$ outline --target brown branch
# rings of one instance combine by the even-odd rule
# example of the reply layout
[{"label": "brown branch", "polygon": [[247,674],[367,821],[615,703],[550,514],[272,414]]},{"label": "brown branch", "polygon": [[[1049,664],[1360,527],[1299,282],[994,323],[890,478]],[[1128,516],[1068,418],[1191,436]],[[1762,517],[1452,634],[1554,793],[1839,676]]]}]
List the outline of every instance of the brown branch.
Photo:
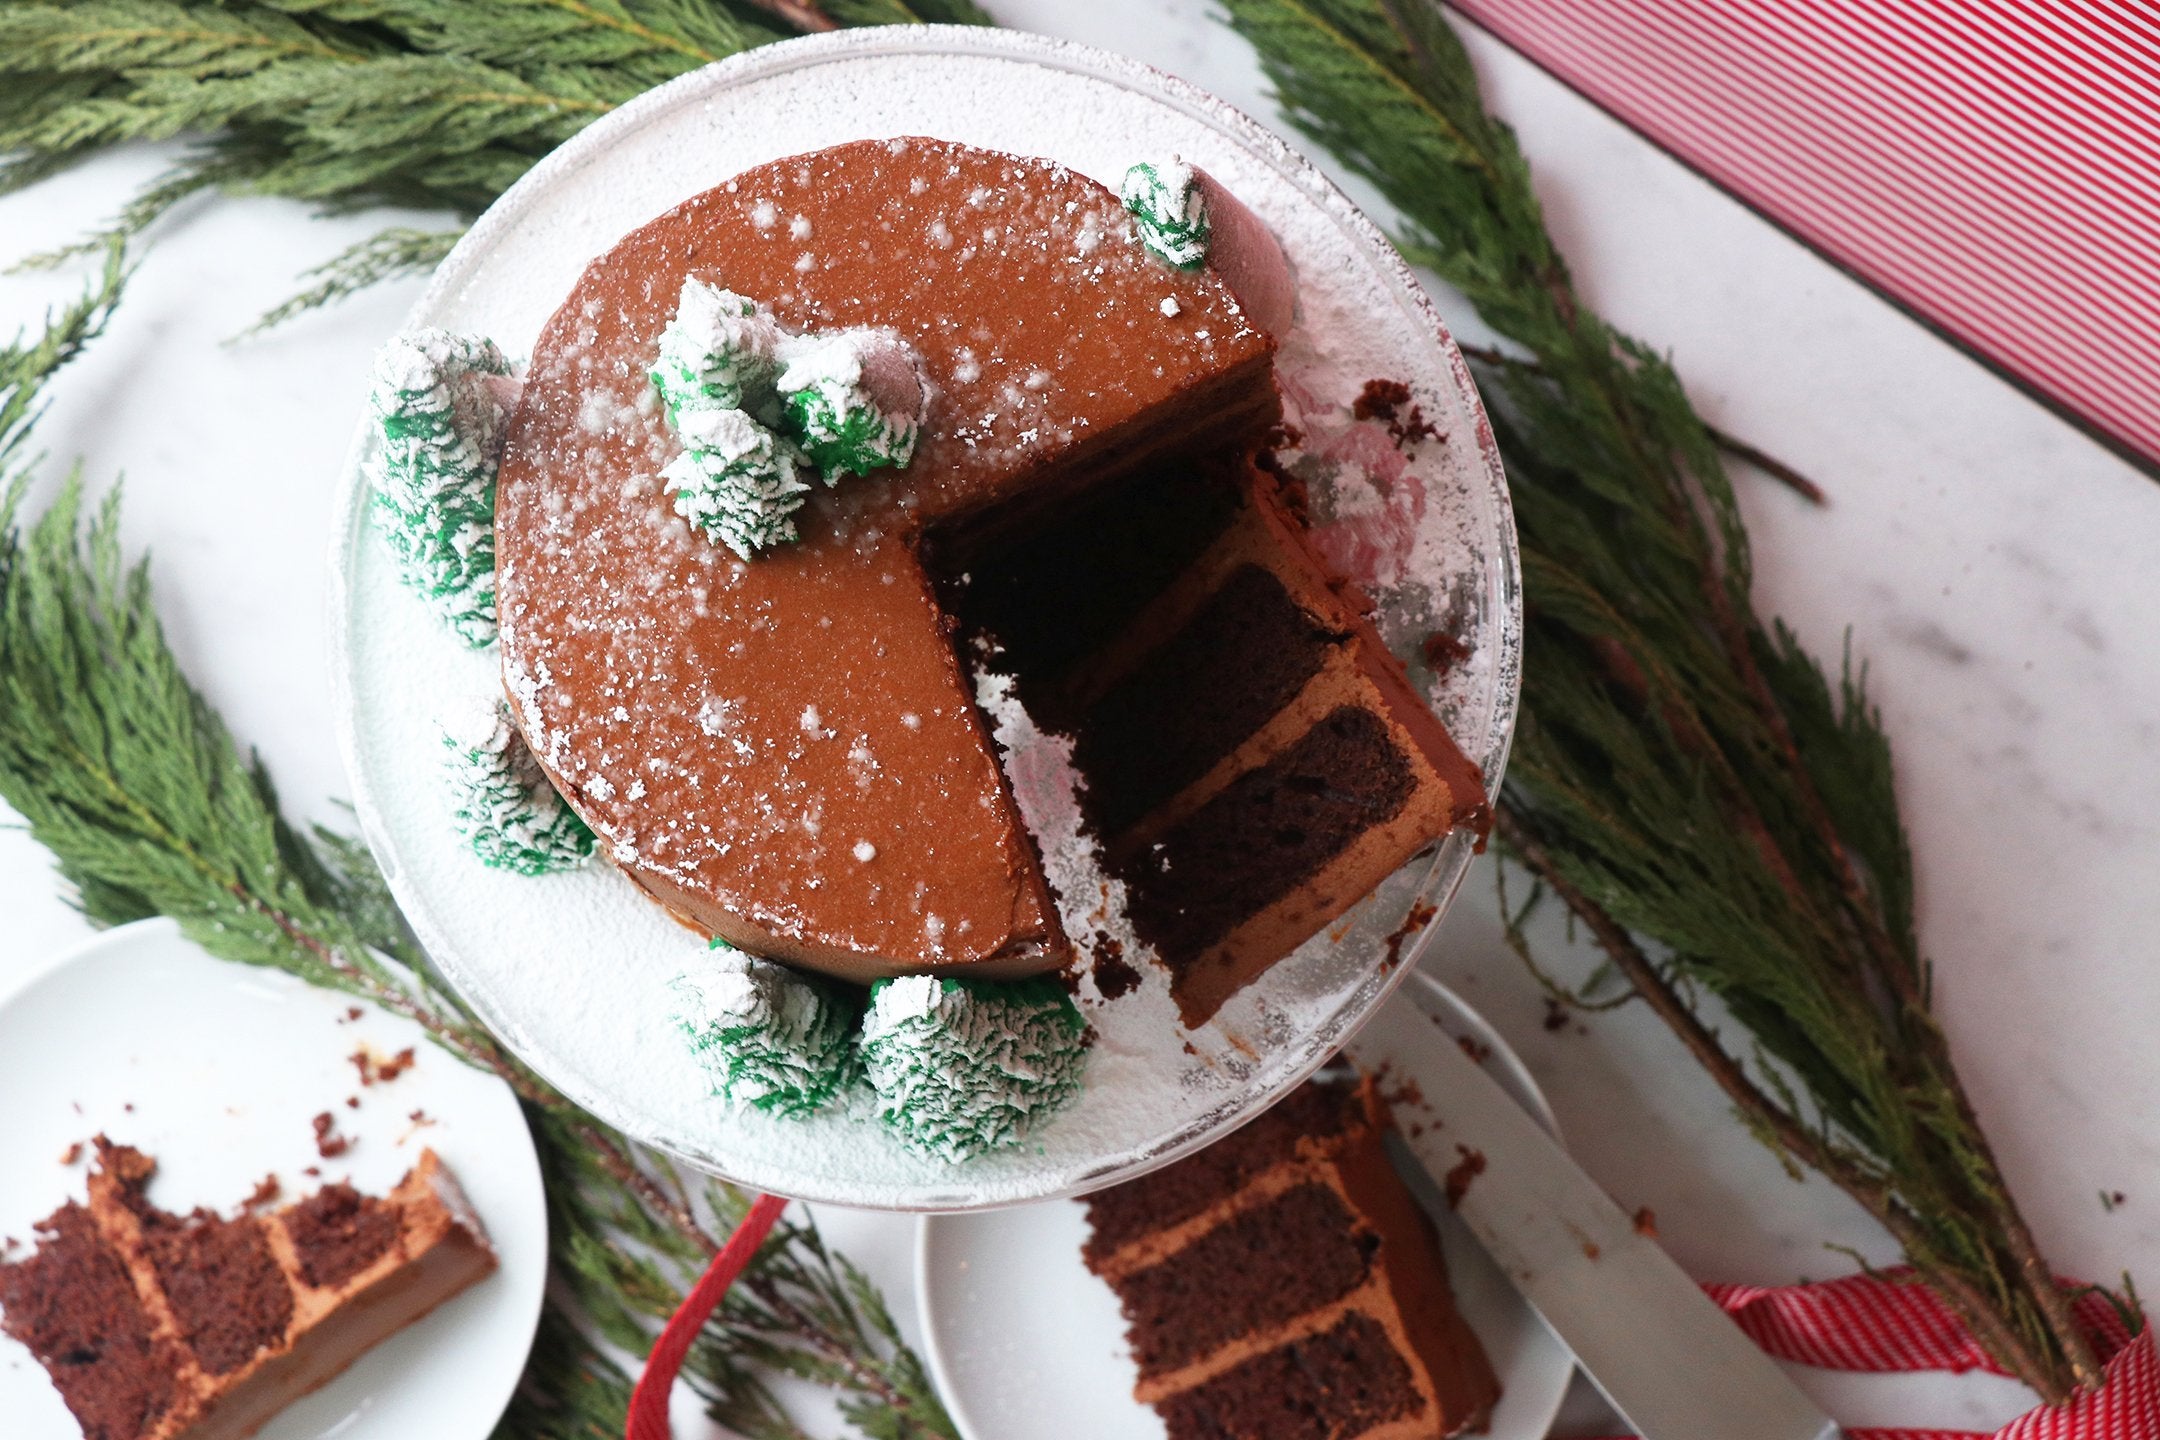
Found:
[{"label": "brown branch", "polygon": [[819,33],[841,29],[839,22],[824,14],[813,0],[746,0],[749,4],[778,18],[799,32],[806,33]]},{"label": "brown branch", "polygon": [[[1718,427],[1703,422],[1705,432],[1714,444],[1729,455],[1760,470],[1817,506],[1827,506],[1830,501],[1826,491],[1794,468],[1750,443]],[[1457,341],[1457,348],[1467,359],[1496,368],[1513,368],[1541,375],[1547,373],[1546,367],[1534,358],[1510,355],[1498,349]]]},{"label": "brown branch", "polygon": [[1705,421],[1704,428],[1714,443],[1730,455],[1764,472],[1817,506],[1826,506],[1829,502],[1826,492],[1795,469],[1751,444]]},{"label": "brown branch", "polygon": [[903,1413],[912,1409],[909,1398],[897,1390],[882,1376],[865,1366],[861,1359],[820,1327],[780,1293],[777,1285],[768,1275],[747,1275],[741,1283],[786,1326],[818,1352],[844,1369],[861,1389],[876,1395],[882,1403]]}]

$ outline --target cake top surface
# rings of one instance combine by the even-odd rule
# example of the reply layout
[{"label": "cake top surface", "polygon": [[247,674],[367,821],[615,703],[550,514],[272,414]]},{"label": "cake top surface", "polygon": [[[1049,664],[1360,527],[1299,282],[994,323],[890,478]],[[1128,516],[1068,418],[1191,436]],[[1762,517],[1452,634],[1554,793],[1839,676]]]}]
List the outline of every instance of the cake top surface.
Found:
[{"label": "cake top surface", "polygon": [[[913,138],[850,144],[753,168],[637,230],[592,264],[540,336],[501,466],[498,513],[505,679],[521,725],[545,765],[621,867],[703,925],[713,910],[741,921],[730,939],[806,964],[866,953],[911,969],[995,960],[1019,939],[1055,939],[1056,924],[914,544],[925,525],[972,515],[1038,486],[1045,472],[1083,464],[1133,422],[1164,414],[1204,380],[1265,362],[1273,344],[1245,321],[1218,277],[1174,271],[1134,244],[1118,197],[1061,165]],[[914,462],[821,488],[798,517],[803,538],[743,562],[672,513],[660,473],[680,451],[647,375],[689,275],[764,303],[792,330],[888,327],[915,349],[930,397]]]}]

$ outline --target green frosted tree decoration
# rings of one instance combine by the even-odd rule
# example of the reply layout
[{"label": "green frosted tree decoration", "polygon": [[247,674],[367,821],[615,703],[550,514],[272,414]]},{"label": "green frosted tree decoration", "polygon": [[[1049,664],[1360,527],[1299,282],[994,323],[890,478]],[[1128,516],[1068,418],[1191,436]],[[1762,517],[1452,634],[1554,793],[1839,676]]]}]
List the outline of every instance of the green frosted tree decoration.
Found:
[{"label": "green frosted tree decoration", "polygon": [[1121,198],[1134,223],[1143,246],[1177,270],[1196,270],[1207,258],[1211,235],[1205,200],[1193,168],[1173,156],[1166,162],[1139,162],[1128,169],[1121,186]]},{"label": "green frosted tree decoration", "polygon": [[395,336],[377,356],[369,401],[381,435],[373,467],[374,517],[389,545],[404,583],[423,596],[459,636],[477,648],[492,643],[496,634],[494,514],[497,466],[509,392],[509,364],[490,340],[424,328]]},{"label": "green frosted tree decoration", "polygon": [[686,450],[663,470],[677,513],[745,560],[753,559],[759,549],[796,540],[799,534],[793,517],[811,491],[801,476],[801,455],[789,440],[739,409],[696,409],[683,413],[677,428]]},{"label": "green frosted tree decoration", "polygon": [[861,1007],[855,996],[839,985],[742,952],[717,939],[706,962],[671,981],[672,1017],[712,1080],[714,1093],[733,1106],[784,1116],[811,1113],[838,1099],[861,1072],[852,1042]]},{"label": "green frosted tree decoration", "polygon": [[999,983],[915,975],[875,983],[861,1037],[862,1058],[881,1120],[911,1149],[954,1164],[991,1149],[1015,1144],[1078,1091],[1084,1059],[1085,1021],[1056,983],[1043,979]]},{"label": "green frosted tree decoration", "polygon": [[575,868],[587,862],[596,843],[593,833],[559,796],[511,723],[505,703],[481,702],[445,721],[441,731],[459,831],[484,864],[526,875],[538,875]]},{"label": "green frosted tree decoration", "polygon": [[662,331],[656,363],[650,373],[674,423],[680,425],[682,416],[701,409],[722,410],[757,408],[756,401],[769,396],[778,368],[782,332],[769,311],[750,299],[693,278],[685,278],[675,316]]},{"label": "green frosted tree decoration", "polygon": [[884,330],[858,329],[792,338],[781,347],[785,366],[778,379],[789,433],[831,486],[846,474],[862,475],[879,468],[903,468],[911,461],[920,433],[925,397],[910,347],[896,334]]}]

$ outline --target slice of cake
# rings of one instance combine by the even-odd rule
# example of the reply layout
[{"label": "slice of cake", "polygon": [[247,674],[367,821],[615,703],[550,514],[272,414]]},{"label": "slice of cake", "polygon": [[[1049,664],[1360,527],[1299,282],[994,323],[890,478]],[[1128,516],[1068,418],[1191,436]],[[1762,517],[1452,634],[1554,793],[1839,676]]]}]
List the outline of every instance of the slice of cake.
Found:
[{"label": "slice of cake", "polygon": [[31,1349],[90,1440],[243,1440],[295,1399],[326,1384],[365,1351],[487,1275],[497,1264],[484,1230],[455,1181],[430,1150],[386,1197],[370,1197],[338,1183],[283,1208],[227,1218],[202,1209],[184,1217],[159,1210],[145,1196],[155,1161],[100,1137],[87,1205],[71,1201],[39,1224],[37,1248],[27,1259],[0,1266],[0,1329]]},{"label": "slice of cake", "polygon": [[[858,981],[925,972],[1004,978],[1057,967],[1071,952],[922,556],[930,534],[958,564],[1029,513],[1161,455],[1231,450],[1255,441],[1278,416],[1270,340],[1211,269],[1174,270],[1135,243],[1118,196],[1058,164],[925,139],[857,142],[756,167],[640,228],[592,263],[537,340],[526,386],[507,429],[497,488],[498,603],[506,687],[530,749],[621,870],[694,927],[758,955]],[[662,476],[683,452],[648,379],[687,278],[757,301],[790,333],[884,330],[912,347],[929,399],[910,464],[820,485],[790,520],[800,536],[743,560],[678,519]]]},{"label": "slice of cake", "polygon": [[[1126,883],[1135,928],[1170,968],[1173,995],[1188,1026],[1205,1022],[1230,995],[1345,911],[1434,838],[1484,816],[1484,786],[1374,629],[1364,595],[1327,572],[1282,504],[1272,477],[1242,459],[1143,473],[997,557],[957,602],[972,624],[995,640],[1038,722],[1075,736],[1073,764],[1086,783],[1082,801],[1113,873]],[[1046,606],[1038,588],[1049,573],[1055,602]]]},{"label": "slice of cake", "polygon": [[1456,1311],[1433,1227],[1392,1167],[1382,1141],[1389,1120],[1371,1080],[1360,1085],[1309,1082],[1261,1117],[1201,1153],[1086,1200],[1091,1233],[1082,1257],[1119,1295],[1140,1377],[1135,1397],[1157,1408],[1173,1440],[1438,1440],[1484,1428],[1500,1389],[1479,1340]]}]

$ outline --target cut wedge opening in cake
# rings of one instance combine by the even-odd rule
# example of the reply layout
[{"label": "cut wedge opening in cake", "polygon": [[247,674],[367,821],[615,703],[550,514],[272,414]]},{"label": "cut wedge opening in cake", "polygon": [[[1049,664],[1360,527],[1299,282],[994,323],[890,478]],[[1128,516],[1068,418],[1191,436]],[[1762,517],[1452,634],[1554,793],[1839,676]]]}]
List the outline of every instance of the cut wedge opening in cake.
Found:
[{"label": "cut wedge opening in cake", "polygon": [[[1036,844],[1022,822],[969,672],[985,645],[1043,728],[1072,737],[1089,821],[1190,1026],[1339,915],[1414,854],[1482,810],[1482,785],[1375,632],[1365,599],[1322,566],[1256,456],[1280,416],[1269,324],[1286,325],[1294,302],[1281,263],[1229,267],[1270,280],[1254,307],[1190,251],[1207,236],[1160,173],[1136,224],[1114,193],[1063,166],[924,139],[858,142],[757,167],[638,229],[591,265],[541,335],[504,443],[497,502],[498,598],[506,689],[530,750],[617,867],[697,931],[765,957],[858,983],[922,973],[1012,979],[1075,963]],[[712,505],[778,505],[720,521],[734,552],[678,518],[665,482],[701,444],[703,474],[738,484],[750,453],[707,421],[684,422],[647,379],[688,282],[745,309],[711,323],[772,324],[788,335],[877,333],[911,348],[925,404],[904,468],[715,492]],[[1216,186],[1228,235],[1265,238],[1264,228]]]},{"label": "cut wedge opening in cake", "polygon": [[87,1202],[69,1202],[39,1224],[33,1254],[0,1267],[0,1328],[31,1349],[90,1440],[245,1440],[294,1400],[326,1384],[369,1349],[493,1272],[497,1258],[455,1179],[429,1150],[389,1194],[372,1197],[335,1183],[289,1206],[225,1216],[201,1208],[185,1216],[163,1211],[147,1198],[156,1163],[140,1152],[99,1138]]}]

